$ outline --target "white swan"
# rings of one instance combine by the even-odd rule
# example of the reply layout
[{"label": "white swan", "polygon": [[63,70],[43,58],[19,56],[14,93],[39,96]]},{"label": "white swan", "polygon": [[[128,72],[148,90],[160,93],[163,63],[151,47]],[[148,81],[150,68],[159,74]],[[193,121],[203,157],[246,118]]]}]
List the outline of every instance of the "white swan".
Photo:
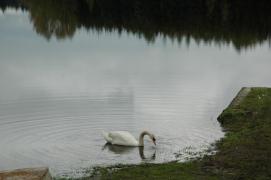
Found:
[{"label": "white swan", "polygon": [[105,139],[108,143],[110,143],[114,145],[131,146],[144,146],[144,141],[143,139],[145,135],[148,135],[155,145],[156,145],[156,140],[155,136],[147,131],[143,131],[140,135],[139,137],[139,141],[137,141],[133,135],[127,131],[113,131],[111,132],[107,132],[109,133],[103,132],[103,135]]}]

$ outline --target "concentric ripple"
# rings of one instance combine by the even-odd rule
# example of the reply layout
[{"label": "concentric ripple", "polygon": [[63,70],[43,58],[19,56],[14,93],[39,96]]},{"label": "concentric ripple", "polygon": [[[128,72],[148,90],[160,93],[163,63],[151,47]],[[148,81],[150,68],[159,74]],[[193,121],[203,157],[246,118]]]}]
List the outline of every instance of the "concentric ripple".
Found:
[{"label": "concentric ripple", "polygon": [[[178,96],[173,94],[166,94],[163,98],[150,96],[146,93],[142,96],[138,91],[138,96],[127,93],[122,93],[118,92],[107,96],[88,96],[60,97],[62,96],[41,98],[23,99],[8,101],[1,101],[0,108],[0,141],[1,149],[0,160],[1,158],[0,168],[26,167],[33,166],[49,166],[55,174],[62,174],[71,170],[86,167],[97,164],[109,164],[124,161],[128,163],[140,162],[140,156],[136,149],[130,149],[133,151],[121,151],[115,154],[113,149],[102,150],[104,141],[101,135],[101,130],[128,130],[137,136],[142,129],[149,129],[157,134],[159,142],[155,161],[160,162],[174,158],[174,152],[188,145],[194,145],[194,146],[207,144],[218,136],[214,135],[214,130],[207,129],[197,129],[193,121],[189,122],[181,121],[180,114],[185,118],[185,107],[190,105],[175,99],[184,99],[185,93]],[[194,118],[198,118],[208,114],[208,110],[201,109],[193,114]],[[203,98],[190,103],[195,103],[208,104],[208,109],[214,105]],[[152,152],[152,145],[146,147]],[[179,128],[182,133],[177,133]],[[152,113],[157,111],[157,115]],[[151,142],[147,141],[147,145]]]}]

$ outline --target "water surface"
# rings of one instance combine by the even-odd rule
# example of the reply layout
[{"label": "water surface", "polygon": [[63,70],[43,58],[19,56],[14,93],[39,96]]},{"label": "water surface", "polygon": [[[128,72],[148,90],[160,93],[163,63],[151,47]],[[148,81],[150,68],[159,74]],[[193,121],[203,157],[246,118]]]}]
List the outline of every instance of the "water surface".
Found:
[{"label": "water surface", "polygon": [[[36,32],[29,11],[7,8],[4,13],[0,12],[0,160],[0,169],[19,168],[41,166],[49,166],[54,175],[79,174],[83,169],[97,165],[108,165],[120,163],[162,162],[176,159],[175,153],[187,147],[192,147],[201,151],[224,135],[216,119],[219,114],[229,103],[242,86],[271,86],[271,74],[270,47],[268,39],[257,41],[251,46],[244,45],[240,50],[233,41],[218,41],[198,42],[193,36],[188,44],[185,37],[178,41],[164,35],[157,35],[151,43],[140,38],[136,34],[130,33],[124,29],[121,33],[114,29],[110,31],[79,28],[74,31],[72,37],[59,39],[55,33],[48,39]],[[123,130],[128,130],[137,137],[141,131],[146,129],[154,133],[157,137],[157,144],[155,148],[147,138],[143,154],[138,148],[123,148],[111,146],[106,146],[100,131]]]}]

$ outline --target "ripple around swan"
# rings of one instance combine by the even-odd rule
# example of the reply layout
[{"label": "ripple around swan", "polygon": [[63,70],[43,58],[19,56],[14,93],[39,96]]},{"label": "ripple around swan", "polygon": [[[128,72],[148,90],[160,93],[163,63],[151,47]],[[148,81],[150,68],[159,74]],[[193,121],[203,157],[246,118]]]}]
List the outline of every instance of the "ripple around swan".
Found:
[{"label": "ripple around swan", "polygon": [[[177,95],[164,93],[162,98],[145,95],[134,98],[125,96],[96,98],[91,98],[86,96],[74,97],[63,97],[28,99],[13,101],[1,102],[0,107],[0,136],[5,138],[0,138],[1,151],[0,160],[3,162],[8,162],[6,168],[10,164],[17,164],[18,167],[26,165],[50,165],[55,173],[65,173],[72,165],[85,166],[89,166],[89,160],[94,161],[98,164],[107,162],[114,163],[117,159],[108,151],[107,153],[101,152],[101,147],[104,141],[100,134],[101,130],[127,129],[131,130],[135,135],[141,131],[143,127],[148,129],[152,129],[157,132],[161,146],[157,153],[160,154],[164,151],[172,156],[177,147],[178,149],[187,145],[191,145],[191,141],[196,145],[208,139],[213,139],[210,129],[206,130],[211,133],[204,133],[196,127],[192,128],[195,122],[182,122],[179,118],[192,118],[183,107],[186,106],[192,106],[195,102],[207,104],[210,107],[216,105],[205,98],[199,99],[193,99],[188,103],[174,101],[174,96],[178,99],[184,96],[178,97]],[[169,128],[176,126],[176,124],[182,125],[186,130],[177,137],[164,139],[163,137],[171,137],[173,132],[169,132],[165,126]],[[118,161],[123,160],[127,162],[134,162],[138,153],[136,153],[131,156],[118,155]],[[194,118],[198,118],[203,116],[208,113],[208,109],[201,108],[193,114]],[[142,111],[138,104],[145,106],[149,111]],[[178,146],[172,149],[172,143],[178,143],[184,146]],[[162,154],[156,161],[164,161],[165,159]],[[157,117],[153,112],[160,114]],[[140,119],[140,121],[134,121],[134,119]],[[63,163],[59,167],[59,161]],[[146,143],[151,143],[147,139]],[[187,132],[188,128],[191,132]]]}]

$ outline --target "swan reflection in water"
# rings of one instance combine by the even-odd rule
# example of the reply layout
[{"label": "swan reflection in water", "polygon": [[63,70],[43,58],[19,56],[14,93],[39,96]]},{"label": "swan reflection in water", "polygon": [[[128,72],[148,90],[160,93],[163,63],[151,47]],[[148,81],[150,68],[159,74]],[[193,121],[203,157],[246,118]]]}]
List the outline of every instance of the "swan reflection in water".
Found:
[{"label": "swan reflection in water", "polygon": [[138,149],[140,158],[145,161],[151,161],[155,160],[156,156],[156,149],[154,149],[154,152],[148,157],[145,156],[144,151],[144,146],[138,147],[123,146],[117,145],[112,145],[111,143],[107,143],[103,146],[102,150],[108,149],[110,151],[116,154],[128,154],[134,152],[134,150],[137,148]]}]

